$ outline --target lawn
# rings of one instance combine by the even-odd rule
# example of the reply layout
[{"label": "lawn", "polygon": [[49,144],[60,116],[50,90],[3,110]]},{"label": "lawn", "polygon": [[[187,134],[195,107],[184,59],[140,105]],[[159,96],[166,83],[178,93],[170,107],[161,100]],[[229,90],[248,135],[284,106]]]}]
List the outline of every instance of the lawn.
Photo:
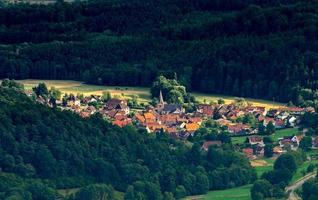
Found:
[{"label": "lawn", "polygon": [[[115,86],[103,86],[84,84],[83,82],[67,80],[37,80],[28,79],[24,80],[17,81],[24,84],[26,89],[29,90],[31,89],[39,83],[42,82],[46,83],[49,88],[55,86],[53,87],[57,88],[63,92],[61,93],[71,93],[75,94],[80,93],[84,94],[85,96],[94,94],[97,95],[101,95],[105,91],[109,91],[112,95],[120,98],[124,98],[128,99],[132,97],[133,95],[137,95],[140,102],[146,103],[150,101],[151,97],[149,88],[145,87],[137,87]],[[226,104],[231,103],[236,99],[232,96],[215,95],[193,92],[195,93],[191,93],[196,97],[198,101],[202,102],[206,101],[207,102],[216,101],[221,98],[224,99]],[[245,99],[249,102],[256,106],[263,106],[267,108],[267,109],[272,108],[276,108],[284,106],[284,105],[280,103],[263,100],[253,99]]]},{"label": "lawn", "polygon": [[286,129],[276,130],[276,132],[271,136],[274,141],[278,141],[278,139],[284,137],[284,136],[288,136],[297,135],[299,132],[297,128],[288,128]]},{"label": "lawn", "polygon": [[236,137],[231,137],[232,144],[241,144],[245,143],[247,136],[240,136]]},{"label": "lawn", "polygon": [[258,177],[260,178],[264,172],[267,172],[273,170],[273,165],[270,165],[266,166],[261,166],[255,167],[256,172]]},{"label": "lawn", "polygon": [[251,199],[250,194],[250,190],[252,185],[247,185],[239,187],[224,190],[220,190],[212,191],[208,192],[206,195],[194,196],[185,198],[185,200],[194,200],[198,199],[203,200],[249,200]]}]

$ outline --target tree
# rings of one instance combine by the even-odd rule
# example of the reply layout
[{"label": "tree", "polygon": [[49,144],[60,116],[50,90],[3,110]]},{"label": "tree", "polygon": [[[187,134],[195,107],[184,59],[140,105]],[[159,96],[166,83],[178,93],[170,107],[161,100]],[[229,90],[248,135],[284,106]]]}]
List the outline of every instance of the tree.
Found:
[{"label": "tree", "polygon": [[272,196],[272,185],[268,181],[261,179],[263,180],[256,180],[251,189],[251,196],[252,200],[258,200],[270,197]]},{"label": "tree", "polygon": [[195,173],[196,181],[195,187],[196,193],[197,194],[205,194],[209,189],[209,180],[206,174],[206,173],[201,172],[197,172]]},{"label": "tree", "polygon": [[102,96],[103,97],[101,97],[103,102],[106,102],[111,99],[111,95],[109,91],[103,91]]},{"label": "tree", "polygon": [[269,158],[273,156],[273,145],[269,144],[266,144],[264,148],[264,156]]},{"label": "tree", "polygon": [[38,86],[34,87],[33,90],[35,94],[39,97],[39,96],[46,97],[49,95],[49,92],[45,83],[39,83]]},{"label": "tree", "polygon": [[163,198],[165,200],[175,200],[175,199],[172,193],[168,192],[165,192]]},{"label": "tree", "polygon": [[162,92],[163,99],[168,102],[171,103],[177,103],[181,104],[185,102],[185,100],[191,100],[191,98],[188,98],[188,94],[186,92],[186,88],[178,83],[178,81],[174,79],[168,79],[163,76],[159,76],[153,83],[151,89],[151,93],[153,98],[159,97],[160,91]]},{"label": "tree", "polygon": [[134,188],[131,184],[130,187],[129,185],[125,193],[124,200],[135,200],[136,199],[135,195]]},{"label": "tree", "polygon": [[275,131],[275,127],[272,121],[271,121],[267,124],[266,129],[266,134],[269,135],[273,134]]},{"label": "tree", "polygon": [[224,104],[225,103],[224,99],[220,98],[222,99],[218,99],[217,102],[219,104]]},{"label": "tree", "polygon": [[180,185],[178,186],[177,186],[175,191],[174,194],[175,198],[177,199],[181,199],[185,197],[187,193],[185,188],[183,187],[185,186]]},{"label": "tree", "polygon": [[300,142],[299,147],[305,151],[309,151],[311,149],[312,145],[312,138],[309,136],[305,136]]},{"label": "tree", "polygon": [[295,160],[293,156],[289,154],[282,154],[282,155],[278,157],[274,164],[274,169],[277,170],[288,170],[292,173],[296,172],[297,168],[297,165]]},{"label": "tree", "polygon": [[61,91],[55,88],[56,87],[51,87],[50,91],[49,92],[50,97],[56,99],[56,100],[60,100],[61,99],[61,95],[62,95]]},{"label": "tree", "polygon": [[32,199],[35,200],[55,200],[57,196],[57,193],[51,188],[45,185],[40,182],[33,182],[28,188],[27,190],[32,194]]},{"label": "tree", "polygon": [[13,80],[5,79],[1,82],[1,86],[4,87],[15,89],[19,91],[23,91],[24,89],[24,85],[20,83]]},{"label": "tree", "polygon": [[75,194],[75,196],[74,200],[113,200],[114,198],[114,190],[111,186],[103,184],[93,184],[80,189],[80,191]]}]

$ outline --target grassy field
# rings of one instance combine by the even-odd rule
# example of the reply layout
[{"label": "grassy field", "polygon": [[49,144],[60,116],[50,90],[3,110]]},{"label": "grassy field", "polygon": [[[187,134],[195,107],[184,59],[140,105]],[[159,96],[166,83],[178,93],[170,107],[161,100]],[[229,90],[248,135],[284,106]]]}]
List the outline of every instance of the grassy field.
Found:
[{"label": "grassy field", "polygon": [[26,90],[31,90],[33,87],[42,82],[46,84],[49,88],[54,87],[58,89],[63,93],[83,94],[84,96],[95,95],[102,95],[103,92],[106,91],[110,92],[113,97],[117,97],[127,99],[131,98],[134,94],[138,96],[138,101],[143,103],[149,102],[151,98],[149,88],[139,87],[133,87],[111,86],[102,86],[85,84],[81,82],[76,81],[62,80],[33,80],[27,79],[29,80],[23,80],[17,81],[24,84]]},{"label": "grassy field", "polygon": [[299,167],[298,168],[292,179],[292,182],[294,182],[304,176],[304,171],[305,173],[307,169],[310,164],[314,164],[316,165],[318,164],[318,160],[310,160],[312,161],[307,161],[304,163]]},{"label": "grassy field", "polygon": [[239,187],[238,187],[225,190],[220,190],[208,192],[206,195],[202,195],[198,196],[187,197],[185,200],[228,200],[249,200],[251,199],[250,194],[250,190],[252,185],[247,185]]},{"label": "grassy field", "polygon": [[[80,93],[84,94],[85,96],[93,94],[97,95],[101,95],[104,91],[108,91],[114,96],[128,99],[132,97],[133,95],[137,95],[140,102],[146,103],[150,101],[151,97],[149,88],[143,87],[137,87],[115,86],[101,86],[85,84],[81,82],[76,81],[64,80],[34,80],[29,79],[25,80],[20,80],[19,82],[24,84],[26,89],[31,89],[39,83],[42,82],[46,83],[49,88],[52,87],[58,88],[63,93],[71,93],[75,94]],[[202,102],[206,101],[207,102],[216,101],[221,98],[224,99],[226,104],[233,102],[236,98],[232,96],[213,95],[209,94],[197,93],[191,93],[196,97],[198,101]],[[271,108],[275,108],[284,106],[283,104],[269,101],[253,99],[245,99],[249,102],[256,106],[264,106],[268,109]]]},{"label": "grassy field", "polygon": [[[284,136],[288,136],[297,135],[299,132],[297,128],[288,128],[286,129],[276,130],[275,134],[274,134],[270,136],[273,140],[275,142],[279,140],[277,139],[284,137]],[[235,144],[243,144],[248,136],[239,136],[235,137],[231,137],[232,143]]]},{"label": "grassy field", "polygon": [[[217,100],[221,98],[222,99],[224,100],[226,104],[229,104],[235,101],[235,97],[231,96],[217,95],[210,94],[198,93],[194,92],[196,93],[192,93],[196,98],[198,100],[202,102],[204,101],[209,102],[217,102]],[[255,106],[262,106],[266,108],[267,110],[271,108],[275,108],[284,107],[285,105],[281,103],[271,101],[255,99],[247,98],[245,98],[248,102],[253,104]]]},{"label": "grassy field", "polygon": [[288,128],[286,129],[276,130],[275,134],[274,134],[271,136],[274,141],[276,141],[280,138],[285,137],[283,136],[288,136],[297,135],[299,132],[297,128]]}]

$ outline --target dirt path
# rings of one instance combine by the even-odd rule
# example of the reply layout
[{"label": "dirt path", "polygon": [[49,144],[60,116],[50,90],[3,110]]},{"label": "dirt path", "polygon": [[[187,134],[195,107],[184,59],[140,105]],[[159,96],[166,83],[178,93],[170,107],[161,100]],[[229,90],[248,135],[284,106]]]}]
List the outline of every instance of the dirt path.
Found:
[{"label": "dirt path", "polygon": [[285,188],[287,189],[285,189],[289,194],[288,200],[301,200],[301,198],[297,195],[295,191],[300,187],[308,180],[311,178],[315,177],[317,173],[313,172],[311,173],[310,173],[303,177],[298,180],[291,185]]}]

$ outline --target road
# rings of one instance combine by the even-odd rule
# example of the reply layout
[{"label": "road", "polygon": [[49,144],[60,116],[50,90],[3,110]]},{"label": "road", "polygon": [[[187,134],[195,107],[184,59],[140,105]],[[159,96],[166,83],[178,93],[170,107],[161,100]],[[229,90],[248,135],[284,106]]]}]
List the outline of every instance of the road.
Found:
[{"label": "road", "polygon": [[317,173],[313,172],[311,173],[310,173],[303,177],[298,180],[291,185],[285,188],[285,191],[290,194],[289,195],[288,200],[301,200],[301,198],[297,195],[295,191],[300,187],[308,180],[311,178],[315,177]]}]

